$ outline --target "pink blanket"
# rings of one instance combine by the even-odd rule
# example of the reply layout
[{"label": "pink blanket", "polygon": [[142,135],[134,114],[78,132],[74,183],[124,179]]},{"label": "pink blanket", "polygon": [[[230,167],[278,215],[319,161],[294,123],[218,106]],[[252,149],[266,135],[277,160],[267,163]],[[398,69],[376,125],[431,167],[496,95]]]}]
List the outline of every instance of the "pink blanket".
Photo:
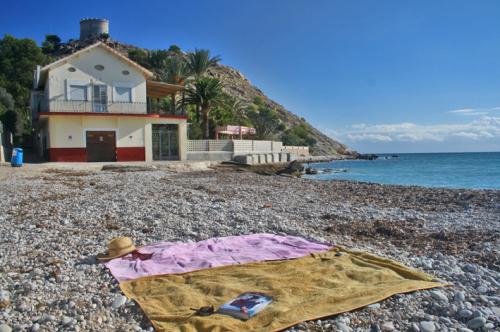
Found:
[{"label": "pink blanket", "polygon": [[311,253],[325,251],[333,247],[332,245],[309,241],[299,237],[268,234],[253,234],[248,235],[214,238],[195,243],[185,243],[163,242],[142,247],[136,252],[110,261],[105,264],[119,282],[151,275],[184,273],[202,269],[226,265],[239,264],[259,261],[289,259],[305,256]]}]

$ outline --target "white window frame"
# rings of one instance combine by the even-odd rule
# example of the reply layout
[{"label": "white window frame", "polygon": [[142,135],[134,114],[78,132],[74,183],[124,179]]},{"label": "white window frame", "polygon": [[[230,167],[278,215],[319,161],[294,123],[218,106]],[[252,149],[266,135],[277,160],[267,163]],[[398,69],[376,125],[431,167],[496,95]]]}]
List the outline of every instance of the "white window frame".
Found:
[{"label": "white window frame", "polygon": [[113,84],[112,98],[113,102],[117,102],[116,97],[117,97],[117,93],[116,89],[117,87],[122,88],[130,88],[131,94],[131,98],[130,102],[132,103],[135,102],[135,84],[130,82],[118,82],[114,81]]},{"label": "white window frame", "polygon": [[65,93],[66,97],[66,100],[69,101],[71,100],[70,90],[70,86],[73,85],[82,86],[86,86],[86,100],[83,101],[88,101],[91,99],[91,95],[90,82],[91,81],[66,79],[66,89]]}]

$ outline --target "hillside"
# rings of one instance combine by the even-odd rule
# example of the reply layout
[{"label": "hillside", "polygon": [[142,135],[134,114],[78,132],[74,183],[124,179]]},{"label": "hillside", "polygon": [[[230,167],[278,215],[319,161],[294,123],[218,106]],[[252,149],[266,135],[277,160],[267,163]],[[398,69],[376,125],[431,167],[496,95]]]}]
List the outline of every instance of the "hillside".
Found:
[{"label": "hillside", "polygon": [[[268,106],[277,110],[279,117],[286,128],[292,128],[299,125],[304,124],[309,128],[311,137],[317,142],[311,149],[312,155],[322,155],[326,156],[335,155],[348,155],[352,154],[345,145],[327,136],[312,126],[304,119],[299,117],[286,109],[281,105],[268,97],[259,89],[253,85],[244,75],[234,68],[218,64],[216,67],[209,70],[208,75],[219,78],[224,84],[226,92],[233,97],[246,102],[251,103],[256,96],[261,97]],[[55,58],[62,57],[86,46],[95,41],[89,41],[83,42],[76,40],[61,45],[58,50],[51,55]],[[128,55],[128,50],[137,48],[136,46],[124,44],[113,40],[107,40],[107,44],[125,55]]]}]

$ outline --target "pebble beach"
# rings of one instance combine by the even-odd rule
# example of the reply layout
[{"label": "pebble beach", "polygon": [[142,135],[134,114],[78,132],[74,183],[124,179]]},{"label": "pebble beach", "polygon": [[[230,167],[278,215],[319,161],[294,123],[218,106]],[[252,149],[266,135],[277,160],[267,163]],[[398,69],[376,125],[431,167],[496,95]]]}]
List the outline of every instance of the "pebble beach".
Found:
[{"label": "pebble beach", "polygon": [[213,237],[264,232],[295,235],[366,251],[395,260],[433,275],[449,283],[449,287],[398,295],[356,311],[299,324],[288,331],[404,331],[425,332],[500,331],[500,190],[435,189],[329,180],[323,181],[285,176],[257,174],[247,169],[224,167],[209,171],[180,173],[163,170],[120,171],[68,170],[45,168],[25,170],[0,165],[0,332],[19,331],[153,331],[153,327],[137,305],[123,296],[115,280],[103,265],[97,262],[95,256],[104,251],[110,238],[129,235],[139,245],[162,241],[198,241]]}]

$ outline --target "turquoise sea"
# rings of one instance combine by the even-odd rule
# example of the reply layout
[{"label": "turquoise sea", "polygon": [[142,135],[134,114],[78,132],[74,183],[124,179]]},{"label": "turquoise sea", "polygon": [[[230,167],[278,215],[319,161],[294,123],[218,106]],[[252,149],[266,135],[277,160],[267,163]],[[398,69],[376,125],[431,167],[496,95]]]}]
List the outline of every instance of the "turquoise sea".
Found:
[{"label": "turquoise sea", "polygon": [[488,189],[500,189],[500,152],[483,153],[440,153],[396,154],[380,154],[379,159],[371,161],[365,160],[354,160],[336,161],[325,163],[313,163],[308,165],[319,170],[321,174],[315,175],[307,175],[308,178],[324,180],[339,179],[352,180],[385,184],[414,185],[430,187]]}]

